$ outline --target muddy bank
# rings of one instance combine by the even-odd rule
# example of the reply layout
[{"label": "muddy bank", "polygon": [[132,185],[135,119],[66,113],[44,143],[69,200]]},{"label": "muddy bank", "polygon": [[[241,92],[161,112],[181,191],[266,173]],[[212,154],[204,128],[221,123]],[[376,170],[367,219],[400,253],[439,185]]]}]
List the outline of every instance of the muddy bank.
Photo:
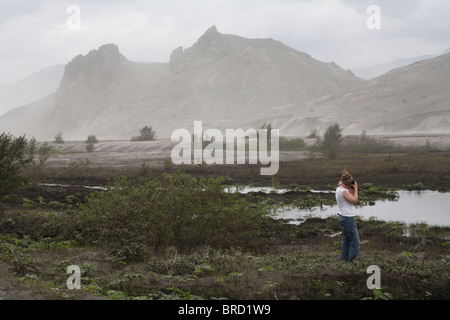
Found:
[{"label": "muddy bank", "polygon": [[[93,154],[68,149],[51,157],[38,182],[68,184],[68,187],[31,184],[0,206],[0,299],[26,299],[115,299],[120,300],[143,299],[161,300],[174,299],[294,300],[299,299],[385,299],[389,300],[416,299],[449,299],[448,265],[450,254],[450,228],[414,224],[407,227],[403,224],[370,219],[357,221],[360,234],[361,248],[357,262],[350,264],[339,261],[341,240],[340,229],[336,218],[309,218],[301,224],[289,224],[285,221],[271,219],[263,229],[267,245],[253,251],[240,248],[222,248],[200,247],[184,250],[171,246],[157,252],[148,251],[142,261],[132,262],[110,253],[106,248],[93,245],[83,246],[82,231],[70,229],[76,222],[78,208],[94,190],[84,186],[102,186],[115,177],[126,176],[140,183],[159,176],[164,172],[182,171],[198,178],[224,177],[226,184],[259,186],[284,187],[291,190],[283,194],[259,192],[240,195],[252,201],[270,204],[294,204],[300,206],[318,206],[336,202],[333,194],[328,192],[314,193],[309,190],[334,190],[343,168],[347,168],[361,185],[370,184],[382,193],[373,195],[368,200],[386,196],[383,191],[389,189],[421,189],[450,191],[450,153],[444,152],[398,155],[374,155],[343,158],[332,160],[306,153],[288,153],[281,162],[279,172],[274,176],[260,176],[259,166],[243,165],[208,165],[175,166],[166,159],[167,146],[147,144],[149,155],[133,149],[125,150],[129,143],[124,143],[121,149],[109,150],[113,145],[99,146]],[[366,270],[369,265],[378,265],[382,271],[382,289],[378,291],[369,290],[366,285],[367,275]],[[68,290],[66,285],[68,265],[80,265],[82,272],[82,290]]]},{"label": "muddy bank", "polygon": [[[234,248],[222,249],[207,247],[198,248],[184,253],[173,246],[161,252],[149,252],[144,261],[130,263],[110,254],[101,248],[80,246],[76,241],[67,241],[49,238],[38,238],[8,232],[7,218],[2,216],[0,220],[0,249],[4,253],[0,259],[0,298],[16,300],[107,300],[216,300],[357,300],[364,299],[409,300],[413,299],[428,300],[449,300],[448,263],[448,229],[416,226],[410,236],[406,237],[400,225],[394,225],[379,221],[357,221],[361,240],[361,249],[357,261],[351,264],[339,261],[340,240],[339,229],[336,219],[310,219],[301,225],[296,226],[280,223],[272,226],[271,245],[261,252],[253,252]],[[382,271],[382,291],[369,290],[366,285],[368,275],[365,270],[372,265],[378,265]],[[66,283],[68,277],[66,270],[69,265],[81,266],[81,290],[68,290]],[[25,220],[32,210],[22,213]]]},{"label": "muddy bank", "polygon": [[[171,245],[156,252],[149,250],[140,261],[129,261],[118,255],[113,255],[104,246],[83,246],[82,230],[75,229],[78,208],[93,190],[79,186],[64,187],[52,186],[30,186],[0,209],[0,299],[32,299],[128,300],[135,299],[164,300],[189,299],[273,300],[382,299],[449,299],[448,269],[450,228],[429,226],[422,224],[412,225],[407,228],[404,224],[380,221],[375,219],[357,220],[361,243],[360,255],[354,264],[343,263],[339,260],[341,240],[340,227],[336,218],[310,218],[298,225],[287,224],[284,220],[270,220],[261,231],[267,241],[266,245],[257,249],[197,247],[182,250]],[[283,194],[271,193],[243,194],[254,201],[291,202],[310,199],[315,195],[308,190]],[[366,285],[367,277],[366,268],[371,265],[378,265],[382,271],[382,291],[369,290]],[[68,265],[79,265],[82,273],[82,290],[69,290],[66,285]],[[323,200],[333,200],[334,194],[322,193]]]},{"label": "muddy bank", "polygon": [[43,182],[52,183],[87,185],[103,185],[115,177],[124,176],[139,180],[153,178],[164,172],[173,173],[179,171],[187,173],[198,178],[210,178],[225,177],[229,184],[238,185],[269,186],[289,188],[299,186],[303,188],[309,187],[313,189],[322,190],[334,189],[339,179],[343,168],[348,169],[360,185],[367,183],[386,188],[409,190],[429,190],[450,191],[450,153],[438,153],[434,154],[372,156],[365,158],[354,158],[330,160],[326,159],[313,159],[281,162],[278,173],[273,176],[261,176],[259,165],[183,165],[177,166],[163,161],[157,164],[139,163],[117,166],[111,166],[107,163],[95,164],[81,160],[65,162],[65,166],[47,166],[44,170],[44,178]]},{"label": "muddy bank", "polygon": [[[170,155],[174,144],[167,140],[138,142],[122,141],[101,141],[95,145],[94,152],[85,152],[86,143],[79,141],[69,141],[61,145],[51,144],[55,151],[49,159],[42,175],[48,183],[56,182],[61,183],[100,185],[117,176],[125,176],[138,179],[150,178],[165,172],[175,172],[179,170],[200,178],[206,178],[223,176],[233,184],[265,186],[275,186],[279,185],[287,187],[293,184],[322,190],[332,188],[338,181],[343,168],[348,169],[360,184],[367,183],[394,189],[409,189],[420,183],[424,189],[450,191],[450,154],[448,150],[450,143],[450,136],[405,136],[382,137],[402,147],[409,146],[417,149],[407,149],[408,153],[376,154],[341,154],[337,160],[327,160],[324,154],[308,151],[281,151],[279,157],[280,163],[278,173],[273,176],[262,176],[260,171],[261,165],[238,164],[210,165],[173,165]],[[423,143],[429,148],[421,147]],[[309,146],[312,142],[306,139]]]}]

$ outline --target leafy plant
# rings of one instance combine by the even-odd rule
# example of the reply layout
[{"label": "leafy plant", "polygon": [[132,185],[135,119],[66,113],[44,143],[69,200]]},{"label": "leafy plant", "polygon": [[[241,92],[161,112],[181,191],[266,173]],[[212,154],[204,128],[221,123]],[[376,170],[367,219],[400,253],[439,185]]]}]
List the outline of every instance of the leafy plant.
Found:
[{"label": "leafy plant", "polygon": [[25,136],[15,137],[10,134],[2,133],[0,136],[0,199],[1,202],[5,196],[13,194],[17,189],[27,183],[28,179],[22,173],[22,171],[32,164],[36,148],[36,140],[33,138],[28,142]]},{"label": "leafy plant", "polygon": [[85,141],[86,144],[93,144],[98,143],[98,140],[95,135],[89,135]]},{"label": "leafy plant", "polygon": [[140,135],[138,136],[133,136],[131,139],[131,141],[148,141],[155,140],[156,138],[156,133],[151,126],[144,126],[144,127],[140,129]]},{"label": "leafy plant", "polygon": [[407,258],[413,258],[414,256],[414,254],[410,252],[405,251],[401,253],[403,254],[402,255],[406,257]]},{"label": "leafy plant", "polygon": [[254,204],[237,195],[226,193],[222,185],[223,179],[198,180],[186,174],[181,173],[171,174],[164,173],[161,177],[148,181],[140,186],[125,178],[117,179],[103,191],[92,194],[87,200],[86,204],[81,206],[81,220],[84,236],[87,241],[99,241],[107,246],[115,256],[140,259],[148,249],[159,250],[168,246],[186,249],[207,244],[222,247],[245,244],[250,247],[263,242],[263,237],[260,236],[268,211],[263,204]]},{"label": "leafy plant", "polygon": [[89,152],[93,152],[95,148],[94,144],[93,142],[89,142],[86,146],[86,151]]},{"label": "leafy plant", "polygon": [[62,133],[61,132],[57,134],[54,139],[54,143],[60,144],[64,144],[65,141],[64,141]]},{"label": "leafy plant", "polygon": [[39,277],[37,275],[33,274],[27,274],[24,276],[19,278],[19,280],[25,282],[25,283],[34,284],[38,281]]},{"label": "leafy plant", "polygon": [[305,150],[306,146],[304,140],[300,138],[291,138],[291,139],[284,137],[280,137],[279,140],[279,150],[282,151],[300,151]]},{"label": "leafy plant", "polygon": [[27,274],[30,269],[36,271],[34,264],[37,260],[35,258],[27,256],[23,251],[21,247],[11,244],[1,244],[0,249],[4,249],[3,250],[11,265],[11,269],[18,275],[23,275]]},{"label": "leafy plant", "polygon": [[323,139],[322,143],[324,147],[328,154],[328,159],[333,159],[337,158],[339,151],[340,146],[342,139],[342,130],[339,125],[339,124],[336,123],[332,126],[328,127],[323,135]]},{"label": "leafy plant", "polygon": [[88,159],[82,159],[80,160],[75,160],[70,162],[67,166],[62,168],[57,174],[57,176],[62,177],[75,177],[81,175],[84,171],[88,171],[89,173],[89,168],[92,162]]},{"label": "leafy plant", "polygon": [[386,292],[383,291],[383,288],[377,289],[379,288],[374,288],[373,291],[374,296],[375,300],[390,300],[392,299],[392,295],[390,293]]},{"label": "leafy plant", "polygon": [[315,129],[311,129],[310,132],[310,134],[306,137],[309,138],[317,138],[319,135],[318,129],[316,127]]}]

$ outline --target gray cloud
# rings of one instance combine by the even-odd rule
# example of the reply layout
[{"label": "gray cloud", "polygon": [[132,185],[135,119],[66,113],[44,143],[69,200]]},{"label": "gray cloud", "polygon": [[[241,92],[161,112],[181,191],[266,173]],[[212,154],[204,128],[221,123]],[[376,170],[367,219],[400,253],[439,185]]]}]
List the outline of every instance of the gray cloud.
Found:
[{"label": "gray cloud", "polygon": [[[429,54],[438,54],[450,46],[450,8],[447,4],[448,0],[294,0],[150,0],[108,1],[94,0],[62,1],[52,0],[30,1],[20,0],[0,4],[0,84],[10,83],[42,68],[61,63],[65,64],[78,54],[85,54],[105,43],[116,43],[127,58],[136,61],[168,61],[171,51],[180,45],[186,47],[192,45],[207,28],[214,24],[223,33],[231,33],[251,38],[274,38],[298,50],[305,52],[322,61],[334,61],[345,68],[359,67],[388,62],[394,59]],[[381,30],[368,30],[366,26],[367,7],[372,4],[380,5],[383,25]],[[69,30],[65,24],[69,16],[66,12],[67,7],[74,4],[81,8],[81,30]]]}]

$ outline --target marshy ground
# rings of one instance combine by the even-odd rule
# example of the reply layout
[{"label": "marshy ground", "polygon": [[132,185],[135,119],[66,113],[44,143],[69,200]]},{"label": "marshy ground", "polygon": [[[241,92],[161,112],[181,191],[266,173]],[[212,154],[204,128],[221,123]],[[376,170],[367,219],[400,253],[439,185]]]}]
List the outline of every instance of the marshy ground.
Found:
[{"label": "marshy ground", "polygon": [[[125,175],[140,183],[166,172],[173,173],[179,170],[198,178],[224,177],[226,182],[232,184],[288,187],[294,191],[283,195],[273,194],[248,194],[248,201],[268,204],[291,203],[308,206],[320,205],[316,195],[309,193],[309,189],[334,189],[343,167],[347,168],[361,185],[365,183],[374,185],[381,192],[367,196],[366,200],[387,196],[383,191],[391,189],[425,189],[450,191],[450,155],[449,151],[424,152],[409,154],[363,155],[329,160],[320,155],[306,152],[285,154],[275,177],[260,177],[258,166],[241,165],[219,166],[174,166],[167,162],[166,148],[158,149],[159,155],[153,158],[140,153],[128,161],[120,162],[120,153],[130,157],[130,152],[116,150],[110,162],[104,162],[107,152],[98,147],[94,153],[70,150],[52,156],[47,167],[40,175],[39,182],[77,185],[68,187],[31,184],[2,206],[0,213],[0,299],[101,299],[225,299],[248,300],[342,299],[349,300],[372,299],[402,300],[449,299],[450,228],[419,224],[407,226],[401,223],[362,219],[357,220],[361,242],[361,250],[356,263],[344,263],[339,260],[341,240],[337,218],[311,218],[298,225],[289,224],[281,220],[272,220],[264,228],[265,245],[248,248],[244,246],[214,247],[207,244],[186,249],[173,246],[147,251],[140,261],[131,261],[110,253],[106,245],[84,245],[80,239],[65,238],[80,207],[94,190],[86,188],[81,185],[101,186],[115,176]],[[65,282],[69,276],[66,272],[69,265],[78,265],[81,270],[81,290],[69,290]],[[381,273],[381,290],[367,289],[367,268],[372,265],[380,266]],[[321,194],[320,202],[333,202],[334,195]]]}]

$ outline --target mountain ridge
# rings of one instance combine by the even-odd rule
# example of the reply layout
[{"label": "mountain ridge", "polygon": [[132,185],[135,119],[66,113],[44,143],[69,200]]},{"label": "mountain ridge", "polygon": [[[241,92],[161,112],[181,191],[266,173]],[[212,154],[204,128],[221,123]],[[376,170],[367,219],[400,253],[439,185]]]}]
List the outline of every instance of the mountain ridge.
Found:
[{"label": "mountain ridge", "polygon": [[[328,100],[316,101],[314,113],[310,116],[316,119],[320,116],[321,128],[334,122],[335,118],[330,109],[352,117],[343,116],[338,122],[345,128],[344,132],[355,134],[364,130],[373,134],[396,133],[450,133],[450,92],[446,89],[450,87],[450,54],[445,54],[431,59],[417,62],[410,65],[395,69],[383,75],[369,81],[363,87],[338,94]],[[294,115],[290,118],[291,122],[300,121],[301,117]],[[285,126],[285,130],[299,135],[299,132]],[[301,134],[305,134],[304,130]]]},{"label": "mountain ridge", "polygon": [[[322,128],[335,122],[343,123],[347,132],[354,133],[363,126],[375,131],[382,128],[383,118],[374,115],[386,113],[391,114],[382,103],[386,100],[406,115],[420,117],[415,110],[429,106],[429,116],[446,110],[442,103],[447,97],[442,86],[435,86],[439,97],[438,106],[430,104],[431,98],[411,107],[414,112],[408,113],[407,103],[400,104],[394,99],[409,99],[408,87],[401,83],[418,85],[430,73],[429,84],[437,82],[432,79],[434,72],[441,75],[440,81],[447,85],[448,76],[442,78],[442,66],[410,67],[370,81],[362,80],[333,63],[321,62],[276,40],[270,39],[247,39],[234,35],[222,34],[212,25],[190,48],[179,47],[173,50],[168,63],[140,63],[130,61],[120,53],[116,44],[103,45],[87,54],[74,57],[65,67],[64,75],[56,92],[47,98],[12,111],[0,118],[0,127],[10,129],[12,133],[32,135],[44,140],[51,139],[60,131],[66,139],[84,139],[90,134],[94,134],[100,139],[128,139],[146,125],[153,126],[159,138],[168,138],[175,129],[192,127],[195,120],[202,120],[205,128],[258,128],[271,121],[273,127],[281,129],[281,135],[307,135],[311,128]],[[348,105],[352,106],[357,117],[352,118],[341,111],[350,112]],[[24,112],[35,115],[25,125],[20,119],[28,116]],[[438,129],[449,132],[445,120]],[[424,86],[419,92],[423,95],[432,87]],[[373,124],[367,121],[368,117],[373,118]],[[428,117],[426,111],[422,123]],[[428,130],[429,126],[417,126]],[[364,100],[366,95],[370,106]],[[393,124],[392,132],[397,131]]]},{"label": "mountain ridge", "polygon": [[1,86],[0,87],[0,116],[13,109],[33,102],[55,92],[63,76],[65,65],[58,64],[41,69],[31,74],[27,77],[13,83]]},{"label": "mountain ridge", "polygon": [[399,58],[387,63],[374,65],[373,66],[357,68],[352,68],[351,71],[358,77],[365,80],[370,80],[380,76],[394,69],[410,65],[416,62],[419,62],[425,60],[431,59],[443,55],[450,53],[450,47],[438,55],[423,55],[415,57],[405,58]]}]

